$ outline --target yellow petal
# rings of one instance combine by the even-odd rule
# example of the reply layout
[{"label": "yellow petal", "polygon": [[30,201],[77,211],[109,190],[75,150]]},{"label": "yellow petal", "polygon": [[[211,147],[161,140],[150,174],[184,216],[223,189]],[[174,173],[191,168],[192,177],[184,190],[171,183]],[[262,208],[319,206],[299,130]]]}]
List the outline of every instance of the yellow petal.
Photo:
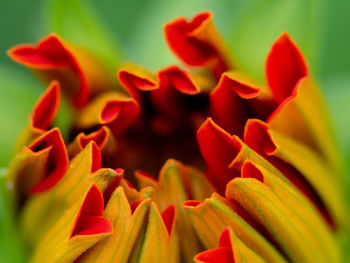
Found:
[{"label": "yellow petal", "polygon": [[143,200],[137,207],[135,211],[132,214],[129,203],[124,193],[123,187],[118,187],[112,195],[104,211],[104,217],[108,218],[112,223],[115,230],[112,235],[106,238],[97,244],[92,248],[86,252],[79,262],[116,262],[120,263],[127,262],[135,244],[136,240],[140,237],[140,233],[146,221],[150,204],[150,199]]},{"label": "yellow petal", "polygon": [[[103,197],[101,191],[94,185],[91,186],[82,196],[80,200],[79,200],[62,214],[62,215],[53,225],[42,240],[35,249],[30,262],[34,263],[38,262],[65,262],[69,263],[74,261],[76,259],[86,250],[113,232],[113,227],[109,220],[101,216],[103,208]],[[82,222],[80,220],[88,218],[88,221]]]},{"label": "yellow petal", "polygon": [[192,223],[199,237],[204,245],[207,249],[214,248],[218,243],[220,235],[225,227],[229,226],[242,241],[257,254],[268,262],[287,262],[274,247],[239,215],[235,212],[228,202],[223,198],[214,193],[211,198],[207,199],[202,203],[195,206],[185,203],[185,207],[191,218]]},{"label": "yellow petal", "polygon": [[138,262],[167,262],[172,263],[179,262],[180,258],[179,250],[178,237],[175,231],[169,233],[165,225],[161,215],[156,205],[152,201],[150,208],[149,216],[148,221],[146,233],[144,239],[140,253],[138,258]]},{"label": "yellow petal", "polygon": [[165,163],[160,172],[158,182],[140,172],[135,173],[141,187],[150,186],[154,188],[154,192],[152,198],[157,204],[160,209],[163,209],[170,204],[175,204],[179,216],[177,218],[177,230],[179,234],[181,254],[184,261],[187,262],[192,262],[193,256],[200,251],[200,244],[197,236],[193,228],[188,215],[181,204],[189,199],[198,200],[204,200],[204,198],[209,197],[214,190],[212,186],[201,172],[189,166],[186,166],[181,163],[171,159]]},{"label": "yellow petal", "polygon": [[85,192],[91,185],[91,183],[95,183],[100,189],[104,189],[110,179],[116,176],[116,172],[111,169],[101,169],[95,170],[94,165],[97,147],[90,143],[86,148],[71,161],[69,169],[61,180],[55,187],[44,193],[38,195],[32,196],[22,209],[20,216],[21,232],[30,245],[34,246],[51,226],[51,224],[57,220],[64,211],[81,198],[81,194]]},{"label": "yellow petal", "polygon": [[321,243],[323,241],[318,239],[305,221],[296,214],[294,210],[283,201],[267,186],[256,179],[248,178],[235,178],[228,184],[226,194],[228,197],[238,201],[241,206],[256,220],[265,228],[281,247],[291,260],[297,262],[329,262],[322,254]]},{"label": "yellow petal", "polygon": [[[321,93],[313,79],[309,77],[305,77],[299,81],[295,96],[280,106],[272,116],[270,116],[268,122],[272,128],[298,140],[312,147],[322,153],[322,154],[338,173],[341,168],[341,159],[334,140],[335,137],[331,125],[331,123],[328,111]],[[292,120],[293,125],[290,124]]]}]

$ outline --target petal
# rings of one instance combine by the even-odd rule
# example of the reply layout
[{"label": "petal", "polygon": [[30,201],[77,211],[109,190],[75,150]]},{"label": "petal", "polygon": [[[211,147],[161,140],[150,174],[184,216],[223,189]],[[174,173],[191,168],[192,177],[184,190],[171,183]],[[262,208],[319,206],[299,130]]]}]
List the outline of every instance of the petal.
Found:
[{"label": "petal", "polygon": [[[248,120],[245,132],[245,140],[247,144],[267,159],[279,169],[284,175],[316,204],[320,206],[319,197],[321,201],[326,207],[326,211],[320,207],[321,211],[325,212],[329,211],[338,224],[345,223],[347,217],[344,211],[345,204],[343,198],[342,188],[339,179],[328,164],[324,162],[323,158],[319,154],[303,144],[270,128],[267,124],[257,120]],[[316,195],[314,192],[316,189]]]},{"label": "petal", "polygon": [[232,250],[231,248],[224,247],[221,247],[217,248],[205,251],[198,254],[196,256],[194,259],[195,262],[202,263],[213,263],[217,262],[228,263],[234,263],[233,255]]},{"label": "petal", "polygon": [[101,128],[96,131],[93,132],[88,134],[84,133],[81,133],[76,136],[73,142],[68,145],[68,151],[70,158],[71,158],[75,157],[78,153],[82,151],[90,141],[94,141],[97,145],[102,153],[108,155],[112,154],[116,149],[116,141],[114,137],[113,137],[109,128],[105,126],[102,126]]},{"label": "petal", "polygon": [[55,262],[59,261],[66,262],[72,262],[82,254],[86,250],[107,236],[112,234],[113,230],[113,227],[110,221],[102,216],[103,202],[102,193],[96,185],[92,184],[88,189],[81,199],[68,209],[54,225],[42,240],[36,248],[32,257],[31,262],[42,262],[43,259],[47,262]]},{"label": "petal", "polygon": [[183,164],[174,160],[170,159],[164,165],[161,170],[157,181],[156,179],[145,173],[140,171],[136,172],[135,175],[139,183],[140,188],[151,186],[155,190],[152,195],[152,198],[157,204],[160,209],[165,209],[167,205],[175,203],[178,215],[176,223],[180,241],[180,252],[183,258],[191,261],[194,255],[200,251],[200,244],[187,214],[181,205],[185,201],[189,199],[202,200],[207,197],[213,192],[213,188],[202,173],[192,167],[183,165]]},{"label": "petal", "polygon": [[309,76],[300,80],[296,85],[294,94],[283,102],[270,116],[267,120],[270,126],[276,130],[304,143],[316,150],[320,152],[329,163],[335,167],[333,167],[338,173],[341,168],[341,159],[335,141],[330,119],[325,102],[319,89],[315,83]]},{"label": "petal", "polygon": [[122,134],[125,129],[133,122],[139,113],[139,107],[137,103],[134,99],[127,97],[123,94],[116,92],[110,92],[102,95],[98,97],[80,111],[75,123],[76,129],[80,130],[95,127],[99,125],[106,125],[112,132],[116,137]]},{"label": "petal", "polygon": [[231,136],[226,132],[214,123],[211,119],[207,119],[200,128],[197,133],[197,139],[202,155],[208,166],[207,175],[209,179],[218,189],[219,193],[223,193],[225,191],[226,185],[231,179],[239,175],[239,173],[228,169],[228,166],[241,150],[242,146],[236,138]]},{"label": "petal", "polygon": [[237,201],[248,213],[264,227],[282,249],[287,256],[293,261],[300,262],[329,262],[322,255],[322,241],[317,238],[304,220],[295,215],[295,211],[275,194],[270,188],[255,178],[235,178],[227,186],[226,196]]},{"label": "petal", "polygon": [[104,216],[112,222],[113,226],[117,231],[114,231],[112,235],[106,238],[90,249],[83,255],[79,262],[97,262],[104,261],[127,262],[138,237],[142,234],[139,232],[143,229],[143,225],[147,217],[147,213],[149,209],[150,201],[149,199],[144,200],[137,206],[136,210],[132,213],[131,209],[122,187],[118,187],[113,193],[108,203],[104,212]]},{"label": "petal", "polygon": [[273,95],[278,103],[281,103],[295,92],[295,87],[301,78],[305,77],[308,73],[307,71],[307,67],[301,53],[295,44],[291,39],[287,33],[283,33],[273,44],[269,53],[267,57],[265,66],[266,70],[266,78],[268,85],[271,90]]},{"label": "petal", "polygon": [[29,146],[24,147],[22,151],[17,155],[8,169],[7,179],[9,183],[13,184],[18,195],[19,201],[20,201],[29,194],[37,194],[51,189],[63,176],[68,166],[68,157],[64,142],[58,129],[56,128],[45,133],[37,139]]},{"label": "petal", "polygon": [[61,83],[63,90],[68,97],[73,97],[74,105],[79,108],[85,105],[88,101],[91,95],[95,94],[100,91],[109,88],[112,83],[108,74],[98,62],[88,54],[81,49],[75,47],[71,44],[67,43],[54,34],[52,34],[38,42],[36,46],[29,44],[19,45],[14,47],[8,51],[8,55],[17,62],[35,70],[46,79],[50,81],[57,78]]},{"label": "petal", "polygon": [[224,228],[228,226],[232,229],[239,239],[243,242],[253,251],[267,262],[286,262],[282,255],[258,232],[250,225],[247,222],[244,218],[239,215],[237,210],[225,199],[214,193],[211,197],[203,202],[197,202],[189,201],[184,203],[184,206],[191,218],[191,221],[199,237],[206,249],[215,248],[219,242],[219,239]]},{"label": "petal", "polygon": [[318,242],[319,240],[319,246],[323,254],[324,258],[330,261],[339,261],[340,252],[337,246],[336,242],[330,229],[326,222],[322,218],[311,202],[295,188],[277,177],[272,173],[262,167],[247,160],[242,167],[242,178],[255,178],[262,182],[270,188],[279,199],[295,212],[295,215],[304,221],[315,237]]},{"label": "petal", "polygon": [[45,92],[44,92],[36,103],[34,107],[32,115],[30,117],[30,121],[32,129],[36,129],[44,131],[48,129],[56,115],[59,107],[60,99],[60,86],[57,81],[53,81]]},{"label": "petal", "polygon": [[140,105],[142,102],[140,91],[149,91],[157,89],[157,85],[156,80],[154,75],[143,68],[132,64],[127,64],[123,66],[120,71],[119,69],[117,76],[120,83],[131,95]]},{"label": "petal", "polygon": [[174,231],[169,235],[166,225],[156,205],[152,201],[150,208],[147,228],[141,249],[139,256],[139,262],[178,262],[180,257],[178,243],[177,235]]},{"label": "petal", "polygon": [[[253,251],[243,242],[235,235],[231,228],[228,227],[223,230],[221,234],[218,248],[209,250],[202,252],[196,256],[194,260],[197,262],[233,262],[237,263],[244,262],[256,262],[262,263],[267,261],[264,260]],[[224,239],[224,247],[222,244]]]},{"label": "petal", "polygon": [[214,90],[211,91],[210,96],[210,112],[215,122],[221,127],[229,133],[237,135],[241,137],[243,133],[243,129],[246,121],[253,116],[265,119],[272,111],[276,107],[276,103],[273,101],[271,96],[266,89],[253,82],[242,74],[232,71],[230,71],[223,74]]},{"label": "petal", "polygon": [[67,209],[80,199],[82,194],[90,187],[92,183],[96,184],[100,189],[104,189],[107,185],[108,181],[116,176],[116,172],[111,169],[100,169],[100,153],[98,147],[92,142],[70,162],[69,169],[56,186],[43,194],[37,195],[28,200],[28,201],[23,208],[20,216],[21,230],[26,240],[33,246],[37,243],[53,224],[64,212]]},{"label": "petal", "polygon": [[229,55],[225,45],[222,39],[213,24],[212,19],[212,14],[209,12],[203,12],[198,14],[189,22],[184,18],[179,18],[167,23],[164,28],[165,37],[168,45],[175,55],[186,64],[192,66],[201,66],[209,68],[218,79],[223,72],[232,67],[229,59]]}]

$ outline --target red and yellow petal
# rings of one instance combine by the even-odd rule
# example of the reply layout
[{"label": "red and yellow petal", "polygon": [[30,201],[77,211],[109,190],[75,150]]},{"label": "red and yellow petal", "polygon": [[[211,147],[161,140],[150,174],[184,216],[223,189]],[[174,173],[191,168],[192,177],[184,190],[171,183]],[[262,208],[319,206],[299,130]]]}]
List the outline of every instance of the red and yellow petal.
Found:
[{"label": "red and yellow petal", "polygon": [[56,79],[60,81],[63,90],[66,95],[73,100],[74,105],[79,108],[83,106],[88,102],[90,97],[102,91],[110,88],[112,84],[111,78],[100,63],[84,50],[64,41],[55,34],[52,34],[39,41],[37,45],[27,44],[19,45],[12,48],[8,51],[8,55],[17,62],[35,70],[40,75],[45,79],[49,81]]},{"label": "red and yellow petal", "polygon": [[32,257],[31,262],[41,262],[45,259],[45,262],[72,262],[80,256],[85,251],[104,238],[112,234],[113,232],[113,227],[110,221],[106,218],[102,216],[104,206],[102,193],[96,185],[92,184],[88,190],[79,201],[78,201],[63,214],[52,227],[36,248]]}]

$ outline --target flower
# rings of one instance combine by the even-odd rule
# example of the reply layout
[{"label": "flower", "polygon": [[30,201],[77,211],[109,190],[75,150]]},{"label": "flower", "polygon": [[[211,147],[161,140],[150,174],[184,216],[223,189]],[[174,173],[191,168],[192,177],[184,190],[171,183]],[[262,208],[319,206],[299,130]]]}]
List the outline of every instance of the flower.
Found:
[{"label": "flower", "polygon": [[[35,105],[27,126],[18,143],[18,151],[8,169],[7,181],[15,193],[21,235],[31,249],[31,262],[129,262],[192,262],[242,262],[341,262],[341,252],[335,235],[348,225],[348,215],[343,197],[341,164],[324,101],[316,84],[310,75],[301,53],[287,33],[283,33],[272,45],[265,64],[266,84],[258,83],[234,67],[227,47],[213,25],[211,12],[202,12],[188,22],[184,17],[165,24],[164,31],[166,40],[170,48],[186,67],[171,65],[152,73],[137,65],[126,63],[117,70],[118,85],[113,85],[113,80],[97,57],[83,48],[68,42],[53,34],[33,45],[16,45],[8,53],[14,60],[32,69],[50,85]],[[59,105],[61,91],[70,104],[73,117],[69,138],[63,139],[59,129],[53,124]]]}]

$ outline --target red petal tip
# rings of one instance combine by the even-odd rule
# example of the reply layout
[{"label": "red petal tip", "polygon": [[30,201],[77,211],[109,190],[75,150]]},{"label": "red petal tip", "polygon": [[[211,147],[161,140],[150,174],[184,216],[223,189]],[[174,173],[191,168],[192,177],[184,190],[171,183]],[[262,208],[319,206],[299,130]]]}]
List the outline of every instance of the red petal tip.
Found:
[{"label": "red petal tip", "polygon": [[84,201],[80,209],[80,211],[72,231],[71,238],[76,236],[87,235],[94,235],[108,233],[112,233],[113,229],[112,225],[108,219],[102,217],[103,210],[104,206],[102,194],[96,185],[92,185],[86,196]]},{"label": "red petal tip", "polygon": [[242,167],[241,173],[241,177],[244,178],[254,178],[260,181],[260,182],[264,182],[264,177],[262,173],[253,163],[249,161],[245,161]]},{"label": "red petal tip", "polygon": [[159,71],[158,72],[159,83],[160,89],[169,86],[173,87],[180,92],[185,94],[192,95],[196,94],[200,92],[199,88],[192,80],[189,75],[186,71],[182,70],[177,66],[171,66]]},{"label": "red petal tip", "polygon": [[161,214],[163,221],[167,229],[169,235],[171,235],[173,227],[174,227],[175,221],[175,206],[173,205],[169,205]]},{"label": "red petal tip", "polygon": [[60,133],[59,129],[55,128],[45,133],[36,140],[28,147],[31,151],[35,152],[39,152],[44,150],[50,148],[50,152],[47,167],[50,167],[47,174],[45,178],[35,185],[31,190],[31,194],[33,194],[45,191],[53,187],[64,175],[68,167],[68,156],[66,148],[62,137]]},{"label": "red petal tip", "polygon": [[269,133],[269,128],[265,122],[255,119],[251,119],[247,121],[244,134],[244,140],[247,144],[250,147],[256,151],[260,154],[264,153],[265,154],[269,155],[273,155],[277,148],[272,139]]},{"label": "red petal tip", "polygon": [[33,111],[31,118],[31,125],[34,129],[38,129],[44,131],[50,126],[57,113],[59,107],[60,99],[60,84],[56,81],[52,81],[50,85],[47,90],[43,93],[35,105]]},{"label": "red petal tip", "polygon": [[280,37],[274,42],[268,54],[265,65],[265,71],[267,83],[271,90],[277,102],[280,103],[290,96],[294,93],[294,89],[299,80],[308,74],[307,66],[303,57],[300,51],[296,45],[291,39],[287,33],[282,33]]}]

